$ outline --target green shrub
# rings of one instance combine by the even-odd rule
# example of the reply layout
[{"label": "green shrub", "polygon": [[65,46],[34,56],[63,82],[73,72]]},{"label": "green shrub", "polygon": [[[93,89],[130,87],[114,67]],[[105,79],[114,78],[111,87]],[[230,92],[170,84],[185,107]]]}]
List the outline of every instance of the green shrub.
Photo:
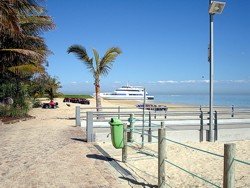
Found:
[{"label": "green shrub", "polygon": [[28,106],[19,106],[17,107],[11,107],[9,111],[9,116],[14,117],[23,117],[27,115],[29,108]]},{"label": "green shrub", "polygon": [[8,108],[7,110],[6,106],[0,105],[0,117],[7,116]]},{"label": "green shrub", "polygon": [[33,102],[32,100],[32,107],[34,108],[38,108],[42,106],[41,102],[37,99],[36,98]]}]

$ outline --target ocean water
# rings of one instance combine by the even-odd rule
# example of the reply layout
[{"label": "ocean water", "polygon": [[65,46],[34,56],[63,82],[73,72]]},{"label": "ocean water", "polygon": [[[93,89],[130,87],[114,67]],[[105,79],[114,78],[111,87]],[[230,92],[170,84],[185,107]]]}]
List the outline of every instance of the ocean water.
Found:
[{"label": "ocean water", "polygon": [[[159,103],[181,104],[197,105],[208,106],[209,104],[209,95],[201,94],[200,95],[196,94],[188,94],[186,95],[182,94],[178,95],[160,94],[154,94],[155,98],[154,102]],[[250,95],[246,95],[232,94],[228,95],[222,94],[215,94],[214,97],[214,105],[217,106],[233,106],[231,105],[242,107],[250,107]]]}]

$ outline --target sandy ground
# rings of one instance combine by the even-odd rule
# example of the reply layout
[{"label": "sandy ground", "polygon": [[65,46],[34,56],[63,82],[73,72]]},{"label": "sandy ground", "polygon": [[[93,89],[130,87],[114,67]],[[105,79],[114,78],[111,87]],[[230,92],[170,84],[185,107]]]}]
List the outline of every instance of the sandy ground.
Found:
[{"label": "sandy ground", "polygon": [[[223,185],[223,158],[204,153],[175,144],[167,142],[166,155],[168,161],[209,181],[222,188]],[[133,144],[129,144],[128,153],[128,159],[127,163],[121,163],[122,166],[132,172],[136,176],[138,180],[150,185],[157,185],[158,179],[158,169],[157,150],[158,146],[156,143],[146,144],[142,150],[140,145],[135,143]],[[212,185],[201,180],[166,162],[165,164],[166,178],[166,183],[171,187],[213,187]],[[236,162],[235,165],[236,187],[250,187],[250,167]],[[237,141],[236,144],[236,158],[246,161],[250,161],[250,141]],[[223,151],[224,143],[207,143],[209,142],[199,143],[189,142],[187,144],[201,149],[223,155]],[[110,142],[103,142],[98,144],[112,156],[115,160],[122,161],[122,151],[114,148]]]},{"label": "sandy ground", "polygon": [[[191,172],[219,186],[223,186],[223,157],[218,157],[187,148],[180,145],[167,142],[167,147],[166,151],[168,160],[182,168]],[[157,165],[157,158],[151,156],[147,153],[156,154],[157,156],[157,144],[153,143],[149,144],[145,144],[145,148],[141,150],[138,144],[134,143],[129,147],[128,158],[128,164],[119,163],[124,167],[133,173],[139,181],[144,183],[149,186],[153,186],[157,185],[157,174],[158,170]],[[168,163],[166,163],[166,181],[169,186],[174,187],[213,187],[212,185],[188,174]],[[250,166],[236,162],[235,165],[236,187],[250,187]],[[201,149],[223,155],[224,149],[224,143],[220,142],[211,143],[207,142],[200,143],[190,142],[187,144]],[[245,161],[250,161],[250,141],[236,141],[236,158]],[[102,100],[102,107],[115,107],[120,106],[133,108],[137,104],[142,102],[139,101],[118,101],[114,100],[112,101]],[[110,142],[102,142],[98,144],[115,159],[121,162],[121,151],[114,148]],[[71,104],[70,108],[60,102],[61,99],[57,99],[59,104],[63,104],[56,110],[61,113],[65,113],[65,117],[74,117],[74,106],[79,104]],[[95,107],[95,100],[91,98],[91,105],[84,107]],[[174,105],[170,104],[172,108]],[[72,110],[65,110],[70,109]]]},{"label": "sandy ground", "polygon": [[[168,161],[180,167],[179,168],[166,162],[165,166],[166,170],[166,183],[171,187],[213,187],[213,185],[205,182],[179,169],[182,168],[220,187],[223,187],[223,158],[212,155],[169,142],[167,142],[166,156]],[[149,155],[151,154],[157,155],[157,151],[158,145],[155,143],[147,143],[142,150],[141,147],[138,143],[129,143],[128,162],[124,164],[120,162],[122,166],[132,172],[138,181],[143,183],[148,186],[157,186],[158,163],[157,158]],[[235,176],[236,178],[235,187],[250,187],[250,166],[235,161]],[[218,142],[213,143],[207,142],[200,143],[194,142],[189,142],[185,144],[204,150],[221,155],[224,155],[224,144],[226,143]],[[235,142],[231,142],[236,144],[236,158],[248,162],[250,161],[250,141],[237,141]],[[100,142],[99,145],[115,159],[121,162],[121,151],[114,148],[110,142]],[[141,102],[135,101],[117,101],[103,101],[103,107],[115,106],[132,107]],[[166,104],[169,107],[177,109],[181,106]],[[189,106],[185,106],[187,111]]]},{"label": "sandy ground", "polygon": [[[175,164],[208,180],[221,187],[223,180],[223,158],[214,156],[207,154],[175,144],[168,142],[166,151],[168,160]],[[130,144],[128,155],[128,161],[125,165],[121,162],[121,151],[114,148],[110,142],[102,142],[98,144],[124,167],[132,173],[140,183],[146,187],[153,187],[157,185],[157,158],[149,155],[149,153],[153,154],[157,154],[157,144],[153,143],[149,144],[150,143],[145,144],[145,147],[142,151],[137,143]],[[27,122],[30,124],[40,121],[48,125],[52,124],[59,127],[62,121],[74,121],[75,115],[75,106],[80,106],[71,102],[69,106],[62,102],[62,99],[55,99],[55,102],[59,102],[59,108],[55,109],[46,109],[38,108],[30,110],[30,115],[36,116],[36,119],[32,119]],[[213,186],[198,179],[184,172],[166,162],[166,182],[171,187],[213,187]],[[236,163],[236,187],[250,187],[250,166],[238,163]],[[236,158],[246,161],[250,161],[250,141],[237,141],[236,144]],[[223,155],[223,143],[219,142],[211,143],[206,142],[200,143],[190,142],[186,144],[222,155]],[[115,107],[120,106],[133,108],[137,104],[142,102],[134,101],[108,101],[102,100],[102,107]],[[80,105],[81,107],[95,107],[95,100],[90,98],[91,104],[89,105]],[[45,98],[41,102],[49,102]]]},{"label": "sandy ground", "polygon": [[[11,124],[4,124],[0,126],[0,188],[7,188],[11,187],[15,188],[52,187],[76,187],[97,188],[101,187],[105,188],[112,187],[129,187],[128,182],[121,179],[120,175],[98,151],[92,143],[85,143],[85,133],[80,127],[76,127],[74,118],[75,112],[74,104],[70,104],[70,108],[60,99],[55,99],[59,104],[59,108],[55,109],[46,109],[38,108],[30,110],[30,114],[36,117],[26,121],[22,121]],[[47,103],[47,100],[42,101]]]}]

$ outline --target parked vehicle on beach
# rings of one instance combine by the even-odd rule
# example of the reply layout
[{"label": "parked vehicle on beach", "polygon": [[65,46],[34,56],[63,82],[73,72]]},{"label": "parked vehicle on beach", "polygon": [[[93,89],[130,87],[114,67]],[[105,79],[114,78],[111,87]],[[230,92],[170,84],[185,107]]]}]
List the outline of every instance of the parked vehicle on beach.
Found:
[{"label": "parked vehicle on beach", "polygon": [[70,98],[64,98],[63,102],[70,102]]},{"label": "parked vehicle on beach", "polygon": [[54,103],[51,102],[49,103],[44,103],[42,104],[42,108],[47,109],[53,109],[58,108],[58,103],[56,102],[57,103],[52,102]]},{"label": "parked vehicle on beach", "polygon": [[88,104],[89,106],[90,102],[90,101],[84,98],[81,99],[80,100],[79,98],[78,103],[83,104]]},{"label": "parked vehicle on beach", "polygon": [[[145,104],[145,109],[147,110],[162,111],[167,111],[168,109],[168,107],[164,105],[149,104]],[[137,104],[136,107],[140,109],[143,109],[144,108],[144,104]]]},{"label": "parked vehicle on beach", "polygon": [[82,104],[88,104],[89,106],[90,102],[90,101],[84,98],[64,98],[63,102],[79,103]]}]

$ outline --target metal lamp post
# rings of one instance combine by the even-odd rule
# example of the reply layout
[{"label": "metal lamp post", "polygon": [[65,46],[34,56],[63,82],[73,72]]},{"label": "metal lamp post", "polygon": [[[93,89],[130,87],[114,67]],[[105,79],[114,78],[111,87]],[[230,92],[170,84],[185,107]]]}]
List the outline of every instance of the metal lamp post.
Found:
[{"label": "metal lamp post", "polygon": [[143,92],[144,92],[143,107],[143,118],[142,122],[143,120],[142,125],[143,123],[142,128],[142,148],[144,148],[144,139],[145,125],[145,115],[146,101],[146,91],[144,87]]},{"label": "metal lamp post", "polygon": [[210,25],[210,36],[209,51],[208,60],[210,64],[210,79],[209,98],[209,141],[212,142],[214,141],[214,126],[213,119],[214,121],[213,114],[213,110],[214,90],[214,64],[213,45],[214,41],[213,40],[213,16],[216,14],[221,14],[224,8],[226,3],[225,2],[221,2],[209,0],[209,7]]}]

